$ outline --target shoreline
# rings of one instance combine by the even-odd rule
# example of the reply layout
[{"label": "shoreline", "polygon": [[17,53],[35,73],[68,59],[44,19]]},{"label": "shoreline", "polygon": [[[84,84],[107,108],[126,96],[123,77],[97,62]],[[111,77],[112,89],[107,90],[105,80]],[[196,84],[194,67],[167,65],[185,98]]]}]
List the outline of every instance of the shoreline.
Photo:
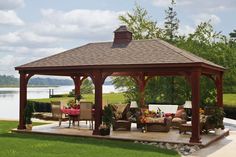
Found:
[{"label": "shoreline", "polygon": [[[67,86],[72,86],[70,85],[57,85],[53,86],[43,85],[30,85],[26,87],[33,88],[47,87],[54,87]],[[19,88],[19,86],[17,85],[13,86],[15,85],[10,86],[8,85],[0,85],[0,88]]]}]

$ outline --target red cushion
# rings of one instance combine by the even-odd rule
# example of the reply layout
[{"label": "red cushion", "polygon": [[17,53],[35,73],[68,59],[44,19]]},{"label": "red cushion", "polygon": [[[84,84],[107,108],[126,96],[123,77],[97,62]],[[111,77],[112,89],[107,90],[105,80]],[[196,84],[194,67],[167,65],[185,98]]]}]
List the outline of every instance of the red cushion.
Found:
[{"label": "red cushion", "polygon": [[172,113],[165,113],[165,117],[168,117],[172,116]]}]

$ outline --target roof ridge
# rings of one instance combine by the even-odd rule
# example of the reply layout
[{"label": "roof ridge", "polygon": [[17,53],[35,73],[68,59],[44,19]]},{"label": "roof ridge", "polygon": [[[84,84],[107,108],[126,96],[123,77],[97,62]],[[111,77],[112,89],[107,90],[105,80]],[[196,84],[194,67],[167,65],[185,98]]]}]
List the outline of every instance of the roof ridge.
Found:
[{"label": "roof ridge", "polygon": [[[141,42],[150,41],[154,41],[158,39],[141,39],[139,40],[133,40],[130,42]],[[98,42],[92,42],[89,44],[100,44],[113,43],[113,41],[102,41]]]}]

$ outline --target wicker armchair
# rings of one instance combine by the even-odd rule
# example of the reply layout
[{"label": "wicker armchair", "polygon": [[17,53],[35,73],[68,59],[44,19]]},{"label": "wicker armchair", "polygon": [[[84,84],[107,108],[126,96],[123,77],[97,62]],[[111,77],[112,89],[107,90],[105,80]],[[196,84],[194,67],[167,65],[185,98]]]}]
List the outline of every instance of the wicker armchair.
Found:
[{"label": "wicker armchair", "polygon": [[117,105],[112,105],[113,113],[114,117],[113,115],[113,131],[130,131],[131,129],[131,120],[129,119],[130,115],[129,113],[130,105],[119,104]]}]

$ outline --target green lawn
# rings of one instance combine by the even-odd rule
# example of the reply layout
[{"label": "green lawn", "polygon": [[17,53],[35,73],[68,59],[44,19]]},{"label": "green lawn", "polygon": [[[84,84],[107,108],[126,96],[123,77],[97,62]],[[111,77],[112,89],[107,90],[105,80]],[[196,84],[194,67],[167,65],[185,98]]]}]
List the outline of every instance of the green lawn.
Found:
[{"label": "green lawn", "polygon": [[229,106],[235,106],[236,108],[236,94],[224,94],[223,97],[223,101],[224,105]]},{"label": "green lawn", "polygon": [[[124,102],[124,98],[123,93],[105,93],[107,94],[103,94],[103,101],[105,102],[114,104],[115,103],[120,103]],[[33,99],[31,100],[42,102],[49,102],[57,100],[65,100],[69,101],[71,99],[75,99],[72,97],[62,97],[60,98],[53,98],[37,99]],[[94,102],[94,94],[83,94],[82,97],[83,97],[82,102],[83,100],[87,101],[91,101]]]},{"label": "green lawn", "polygon": [[181,156],[177,154],[177,152],[164,149],[160,149],[153,146],[132,143],[130,142],[113,141],[107,140],[102,140],[86,138],[57,136],[42,135],[30,134],[24,134],[10,133],[9,130],[17,126],[17,122],[9,121],[0,121],[0,156],[3,157],[29,157],[64,157],[89,157],[93,156],[100,157],[105,157],[109,156],[116,157],[135,157],[139,156],[144,157],[151,157],[155,156],[164,157],[177,157]]},{"label": "green lawn", "polygon": [[[103,94],[103,100],[108,102],[109,103],[115,103],[124,102],[124,98],[123,93],[109,93],[107,94]],[[236,106],[236,94],[224,94],[223,96],[224,104],[234,106]],[[50,98],[40,99],[32,99],[34,100],[42,102],[49,102],[55,100],[65,100],[74,99],[72,98],[64,97],[62,98],[52,98],[48,99]],[[94,102],[94,94],[83,94],[85,95],[81,95],[83,96],[83,100],[90,101]]]}]

